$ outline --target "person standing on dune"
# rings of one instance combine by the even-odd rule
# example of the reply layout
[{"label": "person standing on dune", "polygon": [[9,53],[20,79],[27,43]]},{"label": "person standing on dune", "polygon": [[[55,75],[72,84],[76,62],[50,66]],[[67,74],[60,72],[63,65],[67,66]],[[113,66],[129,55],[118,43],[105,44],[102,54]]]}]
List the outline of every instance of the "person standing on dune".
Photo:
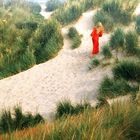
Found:
[{"label": "person standing on dune", "polygon": [[93,49],[90,56],[93,57],[94,55],[99,53],[99,37],[102,37],[104,29],[104,28],[101,22],[96,23],[98,24],[93,28],[93,30],[91,34],[93,45]]}]

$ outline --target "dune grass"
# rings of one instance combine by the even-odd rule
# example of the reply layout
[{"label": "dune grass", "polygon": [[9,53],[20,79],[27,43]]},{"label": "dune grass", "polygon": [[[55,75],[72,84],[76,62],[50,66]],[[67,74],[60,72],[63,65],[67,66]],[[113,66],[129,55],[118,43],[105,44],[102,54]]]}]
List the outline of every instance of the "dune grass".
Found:
[{"label": "dune grass", "polygon": [[92,58],[90,62],[88,67],[89,69],[90,70],[100,65],[100,61],[96,58]]},{"label": "dune grass", "polygon": [[110,16],[103,11],[99,11],[99,9],[96,14],[95,14],[93,18],[93,21],[96,25],[99,21],[100,22],[104,25],[105,29],[106,32],[110,32],[113,31],[114,27],[114,22]]},{"label": "dune grass", "polygon": [[118,80],[111,78],[113,79],[106,77],[105,77],[101,83],[99,90],[99,97],[106,98],[114,98],[118,96],[123,96],[128,94],[132,94],[132,95],[137,93],[139,90],[139,86],[137,85],[132,85],[130,84],[126,81],[122,79],[116,79]]},{"label": "dune grass", "polygon": [[24,115],[22,112],[22,111],[21,107],[15,107],[14,109],[14,113],[10,113],[12,112],[8,110],[3,110],[0,116],[0,132],[1,134],[6,133],[12,133],[14,131],[18,130],[22,130],[26,128],[33,127],[38,124],[41,123],[45,122],[44,121],[43,117],[39,114],[36,114],[34,117],[33,115],[29,113]]},{"label": "dune grass", "polygon": [[89,111],[86,111],[81,114],[76,115],[71,117],[63,118],[52,123],[48,123],[44,125],[39,126],[35,128],[25,130],[1,136],[5,139],[3,140],[8,140],[11,138],[14,140],[32,140],[30,139],[39,140],[45,139],[48,140],[91,140],[101,140],[99,139],[108,140],[139,140],[140,136],[139,129],[140,131],[140,109],[138,104],[135,104],[129,101],[124,101],[126,102],[119,102],[115,103],[110,106],[105,106],[101,108],[97,109],[93,109]]},{"label": "dune grass", "polygon": [[112,17],[114,22],[123,24],[124,25],[128,25],[132,20],[133,13],[136,8],[137,4],[138,4],[138,0],[134,0],[133,2],[130,0],[110,0],[112,1],[108,1],[104,3],[102,8],[104,12],[105,12]]},{"label": "dune grass", "polygon": [[77,28],[71,27],[70,26],[68,33],[69,38],[72,39],[72,44],[71,48],[74,49],[79,47],[81,43],[81,37],[77,30],[75,29]]},{"label": "dune grass", "polygon": [[137,55],[138,47],[139,42],[138,41],[138,34],[137,36],[136,32],[132,31],[134,32],[131,31],[127,32],[125,39],[126,38],[125,44],[126,46],[126,52],[129,54],[133,55]]},{"label": "dune grass", "polygon": [[73,1],[74,0],[68,0],[63,7],[62,7],[55,11],[55,14],[54,12],[53,17],[59,21],[62,25],[66,25],[78,19],[82,14],[84,12],[91,8],[94,9],[92,8],[99,7],[103,2],[103,0],[79,0],[81,1],[77,0]]},{"label": "dune grass", "polygon": [[80,104],[74,105],[73,106],[70,100],[66,100],[64,101],[63,101],[59,103],[58,103],[56,111],[56,117],[57,119],[63,117],[67,117],[68,115],[72,115],[70,116],[74,115],[81,114],[79,113],[86,111],[84,110],[88,110],[91,109],[91,105],[89,103],[85,102]]},{"label": "dune grass", "polygon": [[135,11],[137,4],[138,6],[138,0],[130,1],[132,0],[107,0],[103,2],[101,6],[101,9],[97,11],[97,12],[94,17],[93,20],[95,23],[102,22],[105,28],[106,32],[111,32],[115,27],[119,27],[121,25],[126,25],[126,26],[130,24],[133,20],[134,16],[133,15],[134,9]]},{"label": "dune grass", "polygon": [[123,96],[129,94],[135,95],[139,91],[140,73],[140,66],[139,62],[135,62],[131,60],[132,61],[124,60],[126,61],[121,61],[113,67],[112,72],[113,73],[113,77],[112,78],[106,77],[103,79],[99,88],[99,97],[104,98],[114,98],[118,96]]},{"label": "dune grass", "polygon": [[61,34],[61,29],[59,23],[53,20],[45,21],[43,19],[39,14],[40,10],[40,8],[39,4],[34,3],[20,0],[22,1],[13,0],[15,1],[10,1],[6,3],[5,2],[4,8],[1,4],[0,11],[0,79],[13,75],[22,71],[30,68],[36,64],[44,62],[56,56],[59,50],[62,48],[63,44],[63,38]]},{"label": "dune grass", "polygon": [[46,11],[53,11],[59,8],[63,7],[65,2],[64,2],[60,0],[50,0],[46,2],[46,8],[47,6]]},{"label": "dune grass", "polygon": [[102,50],[102,54],[106,60],[107,59],[108,59],[112,57],[112,53],[109,47],[109,44],[108,44],[104,46],[103,46]]},{"label": "dune grass", "polygon": [[140,16],[139,14],[136,18],[136,23],[135,27],[138,34],[140,35]]},{"label": "dune grass", "polygon": [[140,80],[140,64],[139,62],[129,61],[122,61],[113,68],[113,74],[115,78],[122,78],[128,81],[131,81],[138,82],[139,84]]},{"label": "dune grass", "polygon": [[113,49],[117,49],[122,48],[123,50],[125,43],[125,34],[123,30],[124,29],[118,28],[111,34],[110,43],[110,47]]},{"label": "dune grass", "polygon": [[38,63],[36,64],[44,62],[52,58],[57,55],[57,54],[62,47],[63,45],[63,38],[61,34],[61,31],[60,26],[57,21],[53,20],[50,20],[48,21],[44,24],[39,26],[39,27],[34,34],[31,39],[31,43],[30,45],[33,49],[34,47],[34,55],[36,59],[36,63]]}]

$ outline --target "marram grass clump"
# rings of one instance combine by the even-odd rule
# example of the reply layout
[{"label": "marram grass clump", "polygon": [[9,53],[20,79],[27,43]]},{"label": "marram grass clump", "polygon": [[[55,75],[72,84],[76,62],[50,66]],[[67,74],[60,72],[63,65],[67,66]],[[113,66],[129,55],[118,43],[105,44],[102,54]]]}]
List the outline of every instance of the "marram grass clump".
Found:
[{"label": "marram grass clump", "polygon": [[81,37],[75,27],[70,27],[68,33],[69,38],[72,39],[72,44],[71,48],[74,49],[79,47],[81,43]]},{"label": "marram grass clump", "polygon": [[10,133],[6,135],[1,136],[4,140],[8,140],[12,138],[12,140],[65,140],[139,140],[140,136],[139,132],[140,128],[140,108],[139,104],[135,103],[133,103],[129,100],[126,100],[128,101],[112,103],[111,105],[102,106],[102,108],[94,109],[89,110],[84,112],[77,115],[72,116],[64,117],[55,121],[56,122],[47,123],[44,125],[40,125],[34,128],[21,131],[14,133]]},{"label": "marram grass clump", "polygon": [[104,25],[106,33],[107,32],[111,32],[114,28],[114,22],[112,18],[103,11],[101,10],[102,11],[97,11],[97,12],[93,18],[93,21],[96,25],[99,21],[100,22]]},{"label": "marram grass clump", "polygon": [[6,133],[10,133],[14,131],[26,129],[25,128],[33,127],[40,123],[44,123],[44,121],[43,117],[39,114],[36,114],[34,117],[33,115],[29,113],[24,115],[21,108],[19,107],[15,107],[14,110],[14,114],[11,113],[11,111],[3,110],[0,116],[0,132],[1,134]]},{"label": "marram grass clump", "polygon": [[118,80],[111,78],[113,79],[106,77],[105,77],[101,83],[99,90],[99,97],[106,98],[114,98],[118,96],[123,96],[131,93],[132,94],[136,94],[139,90],[139,86],[135,85],[132,85],[130,84],[126,81],[122,79],[118,79]]},{"label": "marram grass clump", "polygon": [[91,69],[92,69],[98,66],[99,64],[100,66],[100,61],[96,58],[92,58],[89,64],[88,68]]},{"label": "marram grass clump", "polygon": [[138,36],[136,32],[129,31],[129,33],[128,31],[125,38],[126,42],[125,40],[126,50],[126,52],[129,54],[133,54],[133,55],[137,54],[138,44],[139,44],[138,41]]},{"label": "marram grass clump", "polygon": [[128,81],[138,82],[139,84],[140,80],[140,64],[139,62],[129,61],[122,61],[113,68],[113,74],[116,79],[121,78],[122,78]]},{"label": "marram grass clump", "polygon": [[60,0],[50,0],[46,2],[46,8],[47,6],[46,11],[53,11],[64,6],[64,2],[63,2]]},{"label": "marram grass clump", "polygon": [[135,25],[136,31],[140,36],[140,15],[136,17],[136,24]]},{"label": "marram grass clump", "polygon": [[61,102],[59,102],[57,106],[56,114],[56,118],[59,118],[70,115],[75,115],[80,113],[86,110],[91,108],[90,104],[86,102],[85,102],[82,104],[72,105],[71,101],[67,100]]},{"label": "marram grass clump", "polygon": [[117,49],[122,48],[123,50],[125,43],[125,34],[123,30],[124,29],[119,28],[118,27],[112,35],[111,34],[110,43],[110,47],[113,49]]},{"label": "marram grass clump", "polygon": [[106,46],[103,46],[102,51],[102,55],[105,56],[103,57],[107,59],[112,57],[112,54],[110,49],[108,45],[104,45]]}]

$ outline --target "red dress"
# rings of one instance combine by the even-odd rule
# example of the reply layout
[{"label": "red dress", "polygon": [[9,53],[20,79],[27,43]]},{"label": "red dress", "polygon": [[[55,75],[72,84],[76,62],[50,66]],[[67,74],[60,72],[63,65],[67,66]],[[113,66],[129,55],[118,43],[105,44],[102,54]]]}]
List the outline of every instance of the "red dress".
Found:
[{"label": "red dress", "polygon": [[91,34],[93,45],[92,55],[93,54],[98,54],[99,52],[99,36],[100,38],[103,34],[103,32],[102,31],[98,33],[97,34],[97,30],[94,26],[92,33]]}]

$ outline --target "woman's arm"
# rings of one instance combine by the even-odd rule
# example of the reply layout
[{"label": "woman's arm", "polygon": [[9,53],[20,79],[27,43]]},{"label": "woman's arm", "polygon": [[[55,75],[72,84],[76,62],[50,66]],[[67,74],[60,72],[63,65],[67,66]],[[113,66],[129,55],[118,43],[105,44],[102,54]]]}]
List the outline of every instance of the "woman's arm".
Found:
[{"label": "woman's arm", "polygon": [[96,33],[96,29],[94,28],[91,34],[90,33],[91,37],[94,37]]},{"label": "woman's arm", "polygon": [[102,37],[103,33],[103,31],[102,31],[101,32],[100,31],[98,35],[100,36],[98,37]]}]

